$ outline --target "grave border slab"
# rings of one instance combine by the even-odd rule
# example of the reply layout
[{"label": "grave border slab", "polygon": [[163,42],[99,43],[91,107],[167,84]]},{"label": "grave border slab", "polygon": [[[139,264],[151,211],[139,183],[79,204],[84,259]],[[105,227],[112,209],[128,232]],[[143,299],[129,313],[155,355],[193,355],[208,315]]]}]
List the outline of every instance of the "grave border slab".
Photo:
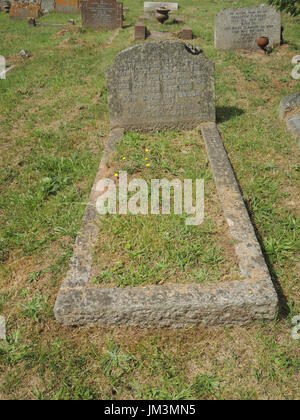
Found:
[{"label": "grave border slab", "polygon": [[96,221],[100,216],[96,214],[95,205],[97,198],[96,183],[105,176],[106,164],[110,154],[121,140],[125,129],[113,129],[108,138],[107,143],[91,193],[84,217],[82,228],[76,240],[70,268],[57,296],[54,311],[56,320],[65,325],[83,325],[87,324],[122,325],[145,327],[169,327],[178,328],[194,325],[244,325],[256,320],[271,320],[275,318],[278,308],[278,298],[252,224],[245,205],[236,179],[217,127],[215,123],[204,123],[199,128],[203,136],[223,211],[230,229],[244,281],[229,281],[215,285],[178,284],[155,286],[99,289],[91,286],[90,279],[92,264],[92,252],[99,233]]}]

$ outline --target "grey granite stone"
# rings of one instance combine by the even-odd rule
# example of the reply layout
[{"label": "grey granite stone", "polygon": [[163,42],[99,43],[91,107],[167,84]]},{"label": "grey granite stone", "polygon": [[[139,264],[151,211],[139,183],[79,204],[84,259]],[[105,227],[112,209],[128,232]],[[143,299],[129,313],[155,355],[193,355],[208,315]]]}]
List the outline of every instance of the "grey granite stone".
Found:
[{"label": "grey granite stone", "polygon": [[47,10],[50,12],[50,11],[54,11],[55,9],[55,0],[41,0],[41,9],[42,11]]},{"label": "grey granite stone", "polygon": [[257,49],[256,40],[260,37],[265,36],[269,38],[270,42],[270,46],[280,45],[281,37],[281,15],[274,7],[263,5],[255,7],[230,9],[222,10],[215,18],[215,48],[225,50],[246,49],[253,50]]},{"label": "grey granite stone", "polygon": [[292,94],[285,97],[281,100],[279,108],[279,116],[280,120],[285,121],[287,128],[293,135],[293,136],[299,140],[299,149],[300,147],[300,93],[298,92],[293,94]]},{"label": "grey granite stone", "polygon": [[292,94],[285,97],[281,100],[279,108],[279,118],[282,120],[286,119],[286,117],[291,113],[293,113],[298,110],[300,115],[300,93],[298,92],[293,94]]},{"label": "grey granite stone", "polygon": [[298,115],[296,115],[287,120],[286,125],[287,123],[287,128],[299,141],[299,148],[300,146],[300,114]]},{"label": "grey granite stone", "polygon": [[104,325],[129,325],[143,327],[156,326],[177,328],[192,325],[244,325],[255,320],[273,319],[276,313],[277,303],[273,290],[269,295],[269,288],[264,288],[263,284],[247,281],[242,282],[232,282],[216,287],[205,287],[197,285],[174,285],[126,288],[99,289],[90,287],[82,289],[81,293],[77,290],[65,290],[60,293],[57,301],[55,311],[56,319],[66,325],[81,325],[93,323],[100,323]]},{"label": "grey granite stone", "polygon": [[201,52],[191,48],[180,41],[160,41],[137,45],[123,51],[117,55],[113,64],[107,71],[107,83],[111,128],[123,127],[125,129],[152,130],[178,127],[191,129],[203,122],[215,121],[214,65]]}]

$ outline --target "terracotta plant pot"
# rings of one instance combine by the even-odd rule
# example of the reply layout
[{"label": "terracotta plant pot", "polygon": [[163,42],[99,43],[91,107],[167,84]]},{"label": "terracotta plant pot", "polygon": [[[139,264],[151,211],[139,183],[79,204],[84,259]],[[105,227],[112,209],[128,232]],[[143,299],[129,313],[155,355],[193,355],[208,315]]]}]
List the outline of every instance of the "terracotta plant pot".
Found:
[{"label": "terracotta plant pot", "polygon": [[269,43],[269,38],[264,36],[259,38],[256,41],[257,46],[262,49],[264,50],[268,45]]},{"label": "terracotta plant pot", "polygon": [[160,24],[162,24],[168,20],[169,16],[169,14],[170,10],[165,7],[161,7],[161,8],[156,9],[156,18]]}]

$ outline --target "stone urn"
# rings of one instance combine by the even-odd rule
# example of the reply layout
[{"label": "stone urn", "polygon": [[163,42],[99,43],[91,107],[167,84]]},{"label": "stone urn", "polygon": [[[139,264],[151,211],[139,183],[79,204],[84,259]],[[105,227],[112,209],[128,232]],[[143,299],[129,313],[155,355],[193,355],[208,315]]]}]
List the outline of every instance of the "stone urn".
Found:
[{"label": "stone urn", "polygon": [[168,20],[169,16],[170,9],[168,9],[165,7],[161,7],[156,9],[156,18],[160,24],[162,24]]},{"label": "stone urn", "polygon": [[267,37],[263,36],[259,38],[256,41],[257,46],[263,50],[265,50],[269,43],[269,38]]}]

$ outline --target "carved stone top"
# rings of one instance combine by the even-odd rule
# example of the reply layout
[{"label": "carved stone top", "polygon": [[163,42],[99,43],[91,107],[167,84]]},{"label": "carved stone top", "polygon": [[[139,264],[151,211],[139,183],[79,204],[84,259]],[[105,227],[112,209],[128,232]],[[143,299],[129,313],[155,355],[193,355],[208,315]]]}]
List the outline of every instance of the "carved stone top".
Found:
[{"label": "carved stone top", "polygon": [[137,45],[127,49],[118,54],[113,65],[107,70],[107,79],[108,99],[111,124],[112,128],[121,127],[129,129],[150,130],[179,127],[188,129],[193,128],[204,122],[215,122],[215,114],[214,64],[203,55],[201,50],[190,47],[179,41],[161,41]]}]

